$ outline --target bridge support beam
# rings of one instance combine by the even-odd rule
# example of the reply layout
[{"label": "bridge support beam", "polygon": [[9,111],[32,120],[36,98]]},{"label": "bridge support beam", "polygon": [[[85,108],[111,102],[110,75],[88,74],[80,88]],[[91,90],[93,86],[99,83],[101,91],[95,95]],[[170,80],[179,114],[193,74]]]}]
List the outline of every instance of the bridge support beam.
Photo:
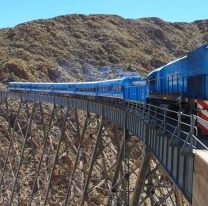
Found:
[{"label": "bridge support beam", "polygon": [[141,195],[144,183],[147,170],[148,167],[151,154],[150,150],[145,146],[144,145],[143,153],[143,157],[141,165],[139,174],[137,180],[135,189],[134,193],[133,198],[132,206],[136,206],[139,205],[139,202]]},{"label": "bridge support beam", "polygon": [[[4,206],[11,205],[96,205],[140,205],[146,201],[151,202],[152,206],[165,203],[172,206],[177,201],[173,193],[173,184],[162,168],[169,171],[168,175],[176,177],[175,185],[180,181],[185,191],[191,195],[189,181],[180,177],[188,172],[189,180],[191,177],[191,171],[192,157],[180,157],[180,148],[174,149],[175,145],[169,146],[170,138],[166,135],[158,136],[158,129],[153,118],[151,121],[150,105],[131,105],[130,112],[125,111],[105,105],[65,98],[40,96],[34,95],[15,94],[15,98],[20,97],[20,101],[3,97],[1,93],[0,104],[0,175],[0,204]],[[176,163],[183,164],[182,170],[175,168]],[[165,128],[165,119],[160,129]]]}]

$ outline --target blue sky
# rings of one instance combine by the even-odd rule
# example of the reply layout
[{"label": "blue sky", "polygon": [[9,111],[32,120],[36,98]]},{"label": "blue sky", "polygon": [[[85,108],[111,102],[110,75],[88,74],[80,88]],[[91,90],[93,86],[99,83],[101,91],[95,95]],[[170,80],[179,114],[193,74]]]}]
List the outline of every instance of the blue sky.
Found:
[{"label": "blue sky", "polygon": [[145,17],[158,17],[166,21],[173,22],[192,22],[196,20],[208,19],[208,0],[77,0],[11,0],[0,0],[0,28],[12,27],[18,24],[33,20],[40,19],[52,18],[56,16],[76,13],[79,14],[114,14],[119,15],[125,18],[130,18],[135,19]]}]

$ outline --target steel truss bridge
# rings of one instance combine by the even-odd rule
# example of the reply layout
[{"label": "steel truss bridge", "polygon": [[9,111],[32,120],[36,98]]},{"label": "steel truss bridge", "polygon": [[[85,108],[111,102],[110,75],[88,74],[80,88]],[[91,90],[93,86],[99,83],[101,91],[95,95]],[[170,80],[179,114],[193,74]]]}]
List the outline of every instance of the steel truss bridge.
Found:
[{"label": "steel truss bridge", "polygon": [[189,124],[183,122],[183,114],[146,104],[128,104],[124,110],[111,105],[88,101],[59,97],[4,92],[0,92],[0,195],[0,205],[54,205],[158,205],[183,205],[184,199],[191,204],[192,200],[193,169],[194,163],[193,148],[200,144],[195,137],[197,130],[195,126],[196,117],[192,115],[184,115],[191,120]]}]

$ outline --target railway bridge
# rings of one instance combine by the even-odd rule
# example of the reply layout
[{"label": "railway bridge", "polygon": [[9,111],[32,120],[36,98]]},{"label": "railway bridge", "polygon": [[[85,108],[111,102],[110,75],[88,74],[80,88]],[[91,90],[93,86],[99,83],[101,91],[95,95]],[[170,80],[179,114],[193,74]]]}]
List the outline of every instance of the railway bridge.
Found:
[{"label": "railway bridge", "polygon": [[195,174],[194,165],[194,151],[198,149],[208,149],[205,145],[197,139],[198,131],[196,126],[197,117],[193,115],[185,115],[180,112],[171,111],[165,108],[160,108],[153,105],[129,102],[123,110],[115,105],[77,99],[33,94],[25,94],[5,92],[0,92],[0,187],[0,205],[112,205],[176,205],[193,204],[193,178]]}]

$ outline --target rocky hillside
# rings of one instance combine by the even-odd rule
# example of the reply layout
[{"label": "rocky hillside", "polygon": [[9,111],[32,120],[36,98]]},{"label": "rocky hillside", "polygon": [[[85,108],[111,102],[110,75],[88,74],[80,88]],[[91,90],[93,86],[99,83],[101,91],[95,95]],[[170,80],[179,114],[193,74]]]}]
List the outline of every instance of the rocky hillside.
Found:
[{"label": "rocky hillside", "polygon": [[203,44],[208,42],[208,20],[202,20],[191,23],[170,23],[157,18],[125,19],[119,16],[111,15],[82,15],[74,14],[43,20],[38,20],[20,24],[13,28],[0,29],[0,81],[6,84],[9,81],[53,81],[57,82],[74,81],[86,81],[104,79],[117,77],[121,75],[122,71],[136,72],[140,75],[143,76],[153,69],[187,53]]}]

